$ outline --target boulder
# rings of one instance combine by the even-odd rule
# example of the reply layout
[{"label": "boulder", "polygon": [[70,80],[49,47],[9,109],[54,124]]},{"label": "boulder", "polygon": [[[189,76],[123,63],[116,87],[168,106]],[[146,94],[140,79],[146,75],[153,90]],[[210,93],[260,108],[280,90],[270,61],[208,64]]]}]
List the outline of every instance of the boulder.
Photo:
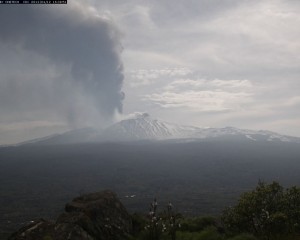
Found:
[{"label": "boulder", "polygon": [[74,199],[65,206],[65,212],[59,216],[56,222],[51,222],[42,219],[22,228],[11,236],[8,240],[123,240],[127,238],[132,231],[132,220],[125,208],[113,192],[107,190],[105,191],[83,195]]}]

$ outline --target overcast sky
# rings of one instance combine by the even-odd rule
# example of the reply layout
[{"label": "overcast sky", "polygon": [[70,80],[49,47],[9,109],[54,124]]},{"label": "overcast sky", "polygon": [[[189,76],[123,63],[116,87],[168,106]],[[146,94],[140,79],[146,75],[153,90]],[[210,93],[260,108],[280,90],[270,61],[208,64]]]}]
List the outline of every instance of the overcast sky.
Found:
[{"label": "overcast sky", "polygon": [[[10,12],[0,6],[0,42],[0,144],[15,142],[90,124],[104,126],[112,122],[116,112],[127,114],[134,112],[148,112],[152,117],[171,122],[202,127],[217,127],[232,126],[251,129],[266,129],[289,135],[300,136],[300,1],[296,0],[167,0],[126,0],[102,0],[74,1],[66,6],[61,5],[55,7],[43,6],[27,9],[21,6],[12,7]],[[35,16],[32,21],[38,21],[30,28],[25,24],[3,25],[3,18],[12,18],[19,23],[22,18],[30,18],[29,14]]]}]

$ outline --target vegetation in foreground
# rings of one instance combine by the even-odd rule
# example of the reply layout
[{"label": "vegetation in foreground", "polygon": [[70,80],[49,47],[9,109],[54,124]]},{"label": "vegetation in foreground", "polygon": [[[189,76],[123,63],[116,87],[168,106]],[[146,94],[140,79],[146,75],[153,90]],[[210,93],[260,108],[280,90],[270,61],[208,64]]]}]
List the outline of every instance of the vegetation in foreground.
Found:
[{"label": "vegetation in foreground", "polygon": [[[61,213],[66,202],[82,193],[96,192],[103,189],[110,189],[117,193],[121,201],[129,212],[145,213],[147,204],[152,201],[153,196],[159,196],[159,210],[169,199],[178,210],[186,216],[192,216],[219,215],[228,206],[234,205],[241,193],[254,189],[257,183],[257,179],[262,178],[269,182],[275,179],[285,186],[299,185],[300,181],[300,166],[299,161],[300,151],[299,144],[270,142],[265,144],[260,142],[222,142],[184,143],[163,143],[98,144],[55,146],[6,147],[0,149],[0,239],[4,240],[13,232],[26,225],[31,221],[42,218],[55,219]],[[132,195],[136,197],[126,197]]]},{"label": "vegetation in foreground", "polygon": [[268,184],[260,181],[255,190],[242,194],[236,206],[227,208],[222,214],[221,218],[207,217],[184,218],[174,210],[171,203],[161,212],[158,211],[158,204],[155,198],[151,204],[148,215],[145,217],[138,215],[134,215],[135,236],[131,240],[177,240],[242,240],[295,240],[300,239],[300,188],[294,187],[285,189],[279,183],[275,182]]},{"label": "vegetation in foreground", "polygon": [[40,219],[12,234],[9,240],[57,240],[74,239],[87,240],[97,239],[110,240],[192,240],[300,240],[300,188],[294,187],[285,189],[277,182],[266,184],[260,181],[255,190],[242,194],[236,206],[225,209],[220,217],[203,217],[185,218],[175,210],[170,201],[164,209],[160,209],[156,198],[150,205],[148,214],[144,216],[136,214],[130,215],[116,195],[111,190],[81,195],[65,205],[65,212],[60,215],[55,222]]}]

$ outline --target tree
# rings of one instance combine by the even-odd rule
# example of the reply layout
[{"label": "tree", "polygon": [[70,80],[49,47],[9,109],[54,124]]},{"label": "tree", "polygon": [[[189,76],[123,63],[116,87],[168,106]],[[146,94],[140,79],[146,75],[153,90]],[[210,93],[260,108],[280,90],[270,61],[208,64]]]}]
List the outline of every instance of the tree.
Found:
[{"label": "tree", "polygon": [[179,219],[181,218],[181,215],[175,212],[173,208],[173,206],[171,202],[169,202],[167,208],[167,212],[166,210],[164,214],[165,224],[164,222],[165,230],[167,230],[169,232],[169,236],[170,234],[172,240],[176,240],[176,232],[180,227]]},{"label": "tree", "polygon": [[149,222],[146,226],[145,229],[149,231],[149,239],[152,240],[157,240],[160,238],[162,226],[161,219],[158,215],[157,212],[158,203],[155,197],[153,201],[150,205],[148,216]]},{"label": "tree", "polygon": [[155,197],[153,201],[150,205],[149,214],[148,212],[147,218],[148,220],[146,224],[145,229],[147,234],[146,238],[150,240],[156,240],[168,238],[169,240],[169,236],[172,240],[176,240],[176,231],[179,229],[180,225],[179,220],[182,218],[180,214],[175,211],[171,202],[169,202],[166,209],[162,212],[158,213],[158,203]]},{"label": "tree", "polygon": [[276,239],[283,235],[295,234],[299,232],[300,212],[300,189],[296,187],[293,187],[289,189],[284,189],[279,183],[275,182],[268,184],[260,181],[255,190],[242,194],[237,205],[225,210],[222,216],[222,221],[226,228],[233,232],[247,232],[265,239]]}]

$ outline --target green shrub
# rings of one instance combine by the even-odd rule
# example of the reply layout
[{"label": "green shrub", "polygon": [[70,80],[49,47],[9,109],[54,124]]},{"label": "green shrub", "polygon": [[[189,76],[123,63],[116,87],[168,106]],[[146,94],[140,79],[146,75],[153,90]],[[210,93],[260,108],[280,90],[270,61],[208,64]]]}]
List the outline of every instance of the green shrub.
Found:
[{"label": "green shrub", "polygon": [[229,240],[256,240],[258,239],[253,236],[248,234],[240,234],[242,235],[238,235],[232,238],[227,239]]},{"label": "green shrub", "polygon": [[177,232],[177,239],[184,240],[221,240],[222,238],[220,234],[217,231],[215,227],[209,227],[200,232],[186,232],[181,231]]},{"label": "green shrub", "polygon": [[299,233],[299,229],[298,225],[300,218],[300,188],[294,187],[285,190],[279,183],[275,182],[268,184],[261,182],[259,182],[255,190],[246,193],[241,196],[238,203],[235,207],[229,208],[224,211],[222,218],[224,225],[229,232],[238,233],[246,232],[256,236],[271,239],[279,238],[280,240],[289,235],[293,235]]},{"label": "green shrub", "polygon": [[206,217],[200,217],[188,218],[181,221],[181,231],[198,232],[202,231],[203,230],[208,227],[212,226],[216,226],[216,222],[215,218],[208,216],[204,216]]},{"label": "green shrub", "polygon": [[53,240],[53,238],[51,236],[47,235],[48,236],[44,236],[42,240]]}]

